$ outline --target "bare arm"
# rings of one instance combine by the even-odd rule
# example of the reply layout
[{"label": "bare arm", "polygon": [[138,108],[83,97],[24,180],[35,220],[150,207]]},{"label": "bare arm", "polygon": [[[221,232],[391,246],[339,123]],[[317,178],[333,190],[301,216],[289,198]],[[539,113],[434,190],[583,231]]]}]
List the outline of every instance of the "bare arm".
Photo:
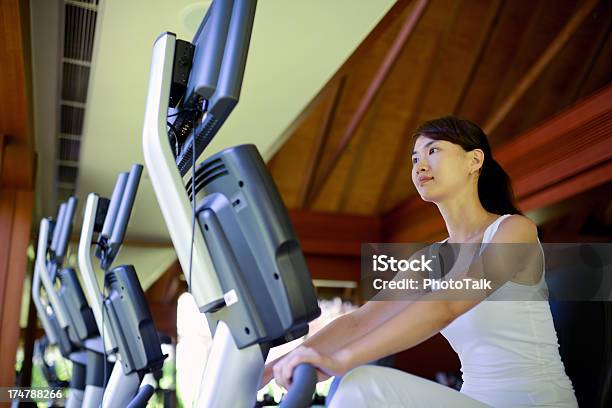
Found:
[{"label": "bare arm", "polygon": [[[357,339],[335,353],[342,366],[347,370],[370,361],[410,348],[426,340],[444,328],[455,319],[481,302],[489,294],[484,290],[467,290],[462,293],[456,290],[451,293],[442,290],[425,295],[421,301],[415,302],[380,325],[374,330]],[[526,248],[533,248],[532,243],[537,242],[537,233],[534,223],[523,217],[512,217],[501,224],[491,243],[496,244],[526,243],[531,244]],[[490,254],[495,258],[484,263],[488,265],[496,264],[500,266],[499,270],[492,276],[495,280],[493,289],[498,288],[512,278],[517,264],[531,264],[531,257],[523,257],[523,259],[512,259],[513,264],[507,259],[496,259],[514,253],[514,251],[500,251],[494,248]],[[476,273],[482,273],[483,263],[479,263],[475,265]],[[472,268],[467,272],[474,272]]]},{"label": "bare arm", "polygon": [[[341,375],[357,366],[417,345],[437,333],[456,318],[472,308],[486,297],[485,291],[467,296],[461,295],[459,300],[450,300],[457,294],[441,290],[427,294],[418,302],[414,302],[386,319],[377,326],[334,352],[322,353],[318,350],[305,347],[289,355],[274,367],[275,376],[280,385],[290,386],[293,368],[304,361],[318,367],[319,371],[331,375]],[[491,243],[530,243],[537,242],[535,224],[523,217],[510,217],[501,224]],[[512,277],[512,271],[515,265],[510,265],[508,274],[497,274],[495,283],[498,288]]]},{"label": "bare arm", "polygon": [[342,316],[336,319],[324,327],[311,337],[304,341],[303,346],[314,348],[321,352],[335,352],[351,342],[377,327],[407,306],[408,302],[396,301],[369,301],[358,309],[348,314]]},{"label": "bare arm", "polygon": [[[393,299],[392,295],[385,294],[383,289],[374,299],[367,302],[356,310],[340,317],[328,324],[301,344],[304,346],[313,348],[321,352],[334,352],[371,331],[407,307],[411,302],[411,300],[387,300]],[[419,273],[410,271],[408,272],[400,272],[393,278],[397,280],[409,278],[420,280],[424,277]],[[410,259],[417,259],[426,252],[426,249],[421,249],[413,254]],[[377,299],[388,299],[386,300],[375,300]]]},{"label": "bare arm", "polygon": [[[369,301],[358,309],[348,314],[339,317],[324,327],[306,340],[298,347],[306,347],[315,349],[321,353],[335,353],[350,343],[365,335],[368,332],[374,329],[396,314],[402,309],[407,307],[408,302],[402,301]],[[290,352],[267,363],[264,369],[261,387],[266,384],[272,379],[273,374],[272,370],[274,365],[292,352]]]},{"label": "bare arm", "polygon": [[[313,348],[321,352],[334,352],[378,327],[407,307],[413,301],[407,296],[399,296],[399,300],[392,300],[398,298],[384,288],[370,300],[356,310],[338,318],[324,327],[304,342],[302,346]],[[399,273],[392,279],[396,280],[407,279],[422,280],[424,276],[420,272],[408,271]],[[417,259],[427,252],[427,247],[417,251],[410,256],[410,260]]]},{"label": "bare arm", "polygon": [[[337,318],[325,326],[298,346],[312,348],[322,353],[334,353],[379,326],[404,309],[411,303],[407,300],[371,300],[352,312]],[[270,381],[272,377],[272,367],[292,352],[290,352],[267,363],[263,373],[262,385]],[[421,275],[415,272],[411,272],[407,277],[405,273],[398,274],[395,279],[409,278],[422,279]],[[420,249],[411,258],[417,259],[424,252]]]}]

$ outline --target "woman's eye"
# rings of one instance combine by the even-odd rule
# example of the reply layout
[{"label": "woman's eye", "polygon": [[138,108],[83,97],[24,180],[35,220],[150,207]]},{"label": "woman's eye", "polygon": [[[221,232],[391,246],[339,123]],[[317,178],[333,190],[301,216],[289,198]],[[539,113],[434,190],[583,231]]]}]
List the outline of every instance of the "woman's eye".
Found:
[{"label": "woman's eye", "polygon": [[432,147],[431,149],[430,147],[429,154],[432,154],[433,152],[438,150],[438,148],[436,147]]}]

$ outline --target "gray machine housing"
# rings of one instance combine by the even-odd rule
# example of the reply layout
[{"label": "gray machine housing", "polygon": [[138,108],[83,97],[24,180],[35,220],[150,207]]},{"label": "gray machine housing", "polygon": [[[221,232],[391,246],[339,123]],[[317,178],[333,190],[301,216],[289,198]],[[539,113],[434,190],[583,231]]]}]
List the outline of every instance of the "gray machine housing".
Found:
[{"label": "gray machine housing", "polygon": [[[273,346],[297,339],[308,332],[308,322],[321,315],[315,292],[299,243],[281,198],[260,154],[254,145],[247,144],[226,149],[210,157],[199,166],[196,172],[195,187],[197,202],[197,219],[215,267],[220,272],[219,279],[224,293],[234,290],[236,302],[224,306],[217,309],[213,306],[205,312],[212,331],[219,320],[223,320],[229,327],[237,346],[241,348],[257,343]],[[186,186],[191,199],[191,180]]]},{"label": "gray machine housing", "polygon": [[[135,199],[143,167],[135,163],[129,172],[121,173],[118,178],[108,206],[96,211],[96,232],[99,232],[97,256],[100,260],[100,266],[105,270],[104,283],[107,294],[103,303],[103,313],[110,323],[111,331],[104,334],[111,336],[113,344],[117,346],[117,351],[121,356],[122,369],[126,375],[135,372],[141,377],[147,372],[155,372],[161,369],[166,356],[161,352],[161,342],[134,267],[130,265],[121,265],[109,270],[121,248]],[[101,223],[101,218],[105,218],[101,230],[97,230]]]},{"label": "gray machine housing", "polygon": [[86,299],[84,293],[73,268],[64,268],[57,274],[61,285],[58,294],[60,301],[65,305],[65,309],[70,317],[71,324],[78,338],[83,342],[88,339],[99,335],[96,324],[94,319],[93,312]]},{"label": "gray machine housing", "polygon": [[143,373],[147,371],[156,372],[162,368],[163,362],[167,356],[162,353],[160,339],[156,329],[141,286],[133,265],[120,265],[105,273],[105,285],[109,294],[104,301],[104,312],[110,322],[112,329],[110,334],[117,345],[120,353],[124,372],[127,374],[135,371]]},{"label": "gray machine housing", "polygon": [[[224,0],[212,2],[193,39],[194,51],[177,43],[177,52],[173,72],[173,83],[185,82],[184,95],[180,86],[172,88],[170,98],[170,106],[173,107],[181,99],[180,108],[184,113],[170,119],[177,134],[178,150],[175,154],[176,163],[181,175],[185,175],[190,168],[193,157],[192,140],[195,135],[195,158],[199,157],[236,105],[239,98],[256,8],[256,0]],[[206,101],[206,115],[200,117],[202,100]],[[193,55],[193,59],[188,61],[188,55]]]}]

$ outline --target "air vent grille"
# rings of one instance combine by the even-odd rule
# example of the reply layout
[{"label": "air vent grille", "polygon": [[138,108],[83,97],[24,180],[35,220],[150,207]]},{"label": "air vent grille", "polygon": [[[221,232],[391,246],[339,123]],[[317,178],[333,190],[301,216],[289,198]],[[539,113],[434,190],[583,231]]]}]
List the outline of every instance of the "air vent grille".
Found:
[{"label": "air vent grille", "polygon": [[60,165],[58,168],[58,179],[60,183],[69,184],[76,184],[76,179],[78,175],[78,169],[75,167]]},{"label": "air vent grille", "polygon": [[62,161],[69,161],[78,162],[79,157],[80,145],[80,140],[76,139],[72,139],[60,137],[59,142],[59,159]]},{"label": "air vent grille", "polygon": [[[200,164],[196,170],[195,179],[195,192],[196,194],[214,180],[229,174],[229,173],[225,165],[221,159],[216,159],[211,161]],[[190,200],[193,200],[191,186],[192,180],[189,180],[186,185],[187,192]]]},{"label": "air vent grille", "polygon": [[59,107],[60,113],[60,123],[57,139],[58,146],[56,160],[57,166],[56,177],[57,199],[61,201],[75,192],[78,178],[78,165],[80,157],[80,146],[83,135],[83,127],[93,53],[94,36],[100,0],[64,0],[63,8],[64,26],[63,51],[60,68],[61,75]]},{"label": "air vent grille", "polygon": [[75,135],[80,136],[82,132],[84,115],[85,109],[81,107],[77,107],[65,105],[61,105],[60,114],[60,133],[64,134]]},{"label": "air vent grille", "polygon": [[108,273],[105,275],[105,279],[108,285],[110,286],[116,282],[117,282],[117,278],[115,274],[113,273]]},{"label": "air vent grille", "polygon": [[85,103],[87,96],[87,91],[90,71],[90,67],[79,65],[72,63],[64,62],[62,70],[63,79],[62,80],[62,100],[81,103]]}]

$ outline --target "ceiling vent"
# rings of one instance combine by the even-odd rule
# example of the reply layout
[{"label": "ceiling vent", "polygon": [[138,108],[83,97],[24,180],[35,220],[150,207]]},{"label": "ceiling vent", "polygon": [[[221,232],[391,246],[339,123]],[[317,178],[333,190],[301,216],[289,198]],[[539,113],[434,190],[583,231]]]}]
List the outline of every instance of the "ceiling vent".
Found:
[{"label": "ceiling vent", "polygon": [[58,137],[56,184],[58,201],[62,202],[75,192],[78,175],[79,156],[83,129],[83,121],[86,107],[88,87],[91,68],[95,30],[99,4],[99,0],[65,0],[63,5],[64,21],[63,49],[60,61],[61,65],[60,69],[61,75],[59,108],[60,120],[60,127]]}]

